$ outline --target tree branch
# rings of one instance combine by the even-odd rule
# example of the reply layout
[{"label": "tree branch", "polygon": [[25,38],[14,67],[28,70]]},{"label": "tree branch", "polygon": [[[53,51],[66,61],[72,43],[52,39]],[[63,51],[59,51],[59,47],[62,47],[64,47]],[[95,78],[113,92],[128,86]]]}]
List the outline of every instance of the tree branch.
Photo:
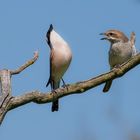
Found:
[{"label": "tree branch", "polygon": [[[56,89],[56,93],[58,94],[53,94],[53,92],[43,93],[42,93],[38,91],[34,91],[26,93],[20,96],[14,97],[9,96],[4,103],[1,109],[3,111],[0,111],[0,122],[1,124],[5,115],[8,111],[23,105],[28,103],[33,102],[38,104],[42,104],[51,102],[59,98],[70,95],[75,94],[79,94],[84,92],[90,89],[100,85],[111,79],[115,79],[122,76],[127,72],[139,64],[140,64],[140,54],[138,54],[132,58],[127,62],[120,67],[119,68],[115,68],[111,71],[107,73],[103,74],[85,81],[78,82],[70,85],[67,85],[67,89],[62,87],[58,89]],[[12,74],[16,74],[20,72],[30,65],[35,62],[38,57],[38,52],[36,56],[35,54],[34,57],[31,62],[29,61],[17,70],[13,71],[11,71]]]},{"label": "tree branch", "polygon": [[140,54],[137,54],[137,55],[124,64],[119,68],[116,68],[109,72],[98,76],[94,78],[84,81],[79,82],[69,85],[67,85],[67,88],[64,88],[62,87],[56,90],[57,94],[53,94],[52,92],[44,93],[42,93],[38,91],[34,91],[26,93],[23,95],[15,97],[12,98],[8,108],[8,110],[10,110],[25,104],[32,102],[40,104],[47,103],[54,101],[55,99],[63,97],[68,95],[82,93],[90,89],[100,85],[111,79],[114,79],[122,76],[127,72],[133,68],[137,65],[140,64]]},{"label": "tree branch", "polygon": [[37,50],[35,53],[34,51],[34,57],[30,60],[29,60],[24,64],[22,66],[15,70],[11,70],[10,73],[11,71],[11,75],[18,74],[25,69],[31,65],[35,62],[36,62],[37,58],[38,60],[39,54]]},{"label": "tree branch", "polygon": [[8,70],[6,69],[0,70],[0,124],[1,124],[4,118],[4,117],[8,111],[9,110],[9,106],[11,102],[12,97],[13,98],[11,94],[11,76],[15,74],[17,74],[24,70],[26,68],[34,63],[38,58],[38,55],[39,57],[37,50],[34,54],[34,57],[30,60],[28,61],[23,65],[16,70]]}]

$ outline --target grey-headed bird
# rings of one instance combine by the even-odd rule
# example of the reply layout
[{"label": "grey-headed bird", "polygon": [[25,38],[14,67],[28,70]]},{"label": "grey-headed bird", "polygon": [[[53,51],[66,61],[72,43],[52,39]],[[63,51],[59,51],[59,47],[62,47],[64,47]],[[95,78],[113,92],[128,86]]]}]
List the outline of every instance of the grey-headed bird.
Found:
[{"label": "grey-headed bird", "polygon": [[[107,40],[111,43],[109,53],[109,59],[110,69],[114,69],[113,68],[118,66],[122,64],[128,60],[133,56],[136,55],[135,42],[135,34],[136,33],[132,32],[129,40],[126,35],[122,32],[117,30],[109,30],[104,33],[99,34],[101,35],[105,35],[104,36],[101,40]],[[112,80],[108,80],[110,81],[107,81],[103,89],[103,92],[105,92],[109,91],[110,88],[112,83]]]},{"label": "grey-headed bird", "polygon": [[[70,48],[66,41],[55,31],[52,24],[51,24],[48,31],[46,35],[48,46],[49,44],[50,50],[50,75],[47,85],[46,83],[46,88],[50,83],[52,91],[55,91],[60,85],[60,81],[62,80],[64,84],[64,80],[62,78],[64,74],[68,68],[71,62],[72,57],[72,53]],[[52,103],[52,112],[57,111],[58,111],[59,107],[59,104],[58,99]]]}]

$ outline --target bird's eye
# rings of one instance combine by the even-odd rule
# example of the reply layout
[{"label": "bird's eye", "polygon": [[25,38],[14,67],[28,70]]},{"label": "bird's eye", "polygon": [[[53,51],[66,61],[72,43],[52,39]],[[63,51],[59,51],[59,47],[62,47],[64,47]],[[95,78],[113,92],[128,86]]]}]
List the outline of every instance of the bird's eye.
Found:
[{"label": "bird's eye", "polygon": [[112,34],[114,33],[109,33],[110,36],[114,35]]}]

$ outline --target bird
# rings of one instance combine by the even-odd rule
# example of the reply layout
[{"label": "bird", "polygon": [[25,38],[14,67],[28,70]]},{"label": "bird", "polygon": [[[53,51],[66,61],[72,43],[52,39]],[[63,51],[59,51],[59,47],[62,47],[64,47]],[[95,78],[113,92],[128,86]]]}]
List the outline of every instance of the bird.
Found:
[{"label": "bird", "polygon": [[[120,67],[121,65],[122,64],[127,61],[132,57],[137,54],[137,52],[135,46],[135,34],[136,33],[132,32],[129,40],[128,37],[121,31],[113,29],[110,30],[107,30],[106,32],[99,34],[104,36],[104,37],[100,39],[103,40],[108,40],[110,43],[111,44],[110,47],[108,54],[109,54],[109,60],[110,68],[111,70],[116,67]],[[110,81],[107,81],[103,89],[103,92],[108,92],[112,84],[112,80],[108,80]]]},{"label": "bird", "polygon": [[[55,90],[60,87],[60,85],[61,79],[64,85],[65,85],[65,83],[62,77],[67,70],[71,62],[72,58],[72,52],[68,44],[54,29],[53,25],[51,24],[46,34],[46,40],[50,49],[50,76],[46,85],[46,87],[50,84],[52,92],[55,94],[56,93]],[[58,111],[59,107],[59,103],[58,98],[57,100],[53,101],[51,110],[52,112],[57,111]]]}]

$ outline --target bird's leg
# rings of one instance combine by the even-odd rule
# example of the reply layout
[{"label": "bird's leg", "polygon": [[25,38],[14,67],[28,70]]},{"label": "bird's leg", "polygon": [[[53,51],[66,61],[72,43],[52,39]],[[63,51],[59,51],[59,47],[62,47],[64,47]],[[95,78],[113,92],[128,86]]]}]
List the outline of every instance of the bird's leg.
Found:
[{"label": "bird's leg", "polygon": [[67,86],[63,78],[61,78],[63,83],[62,87],[67,89],[68,91],[68,84]]},{"label": "bird's leg", "polygon": [[66,84],[63,78],[61,78],[63,83],[62,87],[65,87],[66,85]]}]

